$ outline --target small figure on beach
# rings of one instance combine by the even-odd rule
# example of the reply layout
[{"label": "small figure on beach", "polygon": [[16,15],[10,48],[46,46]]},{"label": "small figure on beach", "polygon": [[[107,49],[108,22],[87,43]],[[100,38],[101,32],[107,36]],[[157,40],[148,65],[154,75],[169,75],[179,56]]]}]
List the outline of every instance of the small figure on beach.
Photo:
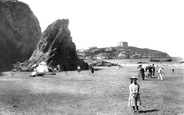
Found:
[{"label": "small figure on beach", "polygon": [[30,74],[29,77],[36,77],[38,72],[37,71],[36,67],[35,69],[34,67],[32,74],[31,72],[31,76]]},{"label": "small figure on beach", "polygon": [[136,77],[132,77],[131,79],[130,77],[131,83],[129,86],[129,93],[130,91],[128,102],[128,106],[131,106],[133,110],[134,113],[137,112],[139,113],[139,106],[141,105],[140,92],[140,86],[137,82],[138,79]]},{"label": "small figure on beach", "polygon": [[92,64],[89,64],[89,73],[94,73],[94,66],[93,68]]},{"label": "small figure on beach", "polygon": [[66,66],[65,67],[64,65],[63,70],[65,73],[66,74],[68,75],[67,69],[68,70]]},{"label": "small figure on beach", "polygon": [[92,73],[94,73],[94,67],[92,65],[91,72]]},{"label": "small figure on beach", "polygon": [[81,72],[81,68],[78,64],[77,71],[79,74]]},{"label": "small figure on beach", "polygon": [[48,67],[46,63],[47,62],[41,61],[43,62],[40,62],[38,66],[36,64],[33,71],[31,75],[30,76],[30,77],[43,76],[44,76],[46,72],[49,72]]},{"label": "small figure on beach", "polygon": [[153,63],[152,66],[152,75],[155,76],[155,67]]},{"label": "small figure on beach", "polygon": [[118,73],[119,71],[122,67],[122,66],[118,64],[117,67]]},{"label": "small figure on beach", "polygon": [[148,70],[148,77],[152,78],[152,67],[153,66],[149,65]]},{"label": "small figure on beach", "polygon": [[148,67],[147,65],[145,69],[146,75],[144,75],[148,78],[149,71],[148,73],[149,64]]},{"label": "small figure on beach", "polygon": [[89,71],[89,73],[91,73],[92,65],[90,64],[88,65]]},{"label": "small figure on beach", "polygon": [[174,68],[176,67],[172,66],[171,70],[172,68],[172,72],[174,75]]},{"label": "small figure on beach", "polygon": [[163,73],[165,75],[164,71],[162,70],[164,69],[163,66],[159,68],[158,71],[158,79],[163,80]]},{"label": "small figure on beach", "polygon": [[138,77],[141,77],[143,81],[145,77],[145,71],[143,67],[141,66],[143,65],[138,65],[140,66],[139,69],[140,67]]},{"label": "small figure on beach", "polygon": [[57,72],[60,72],[60,65],[58,63],[57,68]]},{"label": "small figure on beach", "polygon": [[[148,65],[145,70],[146,70],[147,74],[146,75],[147,78],[152,78],[152,66],[148,64]],[[148,72],[147,73],[147,71],[148,71]]]}]

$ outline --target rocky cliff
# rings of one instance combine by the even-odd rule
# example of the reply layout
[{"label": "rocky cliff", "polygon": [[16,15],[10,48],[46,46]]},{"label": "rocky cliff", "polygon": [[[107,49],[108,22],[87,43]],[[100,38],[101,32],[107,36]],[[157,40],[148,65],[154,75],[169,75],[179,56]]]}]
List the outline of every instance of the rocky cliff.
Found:
[{"label": "rocky cliff", "polygon": [[27,71],[31,70],[33,65],[35,64],[39,64],[42,61],[46,61],[49,66],[54,68],[58,65],[60,65],[61,71],[64,68],[68,70],[76,70],[78,65],[82,66],[81,67],[81,69],[87,69],[88,67],[88,65],[78,58],[76,52],[76,47],[72,40],[72,38],[70,35],[70,30],[68,29],[69,21],[68,19],[64,19],[60,20],[60,19],[49,25],[43,33],[37,45],[37,47],[35,51],[33,52],[32,56],[28,60],[21,64],[21,69]]},{"label": "rocky cliff", "polygon": [[0,65],[1,70],[8,70],[12,68],[12,64],[16,63],[18,61],[22,62],[23,61],[27,60],[35,49],[40,37],[41,37],[41,30],[38,19],[35,16],[31,10],[28,5],[22,2],[1,1],[0,1]]}]

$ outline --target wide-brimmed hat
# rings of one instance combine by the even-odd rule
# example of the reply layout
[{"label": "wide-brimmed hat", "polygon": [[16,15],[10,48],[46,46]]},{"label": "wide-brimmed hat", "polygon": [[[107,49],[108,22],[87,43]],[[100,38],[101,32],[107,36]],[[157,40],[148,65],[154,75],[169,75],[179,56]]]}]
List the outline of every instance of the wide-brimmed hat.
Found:
[{"label": "wide-brimmed hat", "polygon": [[137,80],[139,79],[134,76],[129,79],[133,80]]}]

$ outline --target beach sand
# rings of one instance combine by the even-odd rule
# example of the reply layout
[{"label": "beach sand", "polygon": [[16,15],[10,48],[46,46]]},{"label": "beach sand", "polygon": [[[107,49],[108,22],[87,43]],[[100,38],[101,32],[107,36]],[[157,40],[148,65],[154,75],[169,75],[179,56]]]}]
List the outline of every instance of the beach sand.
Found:
[{"label": "beach sand", "polygon": [[[26,72],[16,72],[12,74],[9,72],[5,72],[3,76],[0,76],[0,114],[3,115],[132,115],[132,109],[127,106],[128,102],[129,91],[128,87],[130,83],[129,78],[133,76],[137,76],[138,74],[137,64],[130,65],[128,64],[119,70],[115,67],[94,67],[100,69],[93,74],[89,73],[89,71],[83,71],[79,74],[75,71],[68,71],[68,76],[65,72],[60,72],[53,76],[52,75],[48,75],[44,77],[27,77],[32,73]],[[140,88],[142,104],[140,107],[140,115],[184,115],[184,69],[182,65],[178,66],[175,66],[175,74],[172,74],[171,69],[171,65],[164,65],[164,70],[166,74],[164,81],[159,81],[156,77],[151,79],[147,77],[145,81],[140,80],[139,78],[138,83],[140,84],[141,90]]]}]

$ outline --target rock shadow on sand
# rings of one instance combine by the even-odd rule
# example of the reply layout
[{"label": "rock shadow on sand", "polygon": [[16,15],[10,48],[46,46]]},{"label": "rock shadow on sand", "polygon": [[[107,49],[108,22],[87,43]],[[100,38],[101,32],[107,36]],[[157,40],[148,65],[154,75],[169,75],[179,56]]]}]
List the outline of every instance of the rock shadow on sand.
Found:
[{"label": "rock shadow on sand", "polygon": [[138,111],[141,113],[145,113],[156,112],[160,110],[155,109],[151,109],[153,110],[142,110]]}]

